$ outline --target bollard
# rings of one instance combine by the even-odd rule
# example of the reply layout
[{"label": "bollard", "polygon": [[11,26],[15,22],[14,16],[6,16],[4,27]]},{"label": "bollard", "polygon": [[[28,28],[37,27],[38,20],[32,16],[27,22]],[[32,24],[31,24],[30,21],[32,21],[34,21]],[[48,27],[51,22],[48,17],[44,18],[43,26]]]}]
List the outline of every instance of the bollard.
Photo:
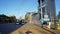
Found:
[{"label": "bollard", "polygon": [[48,22],[47,28],[49,28],[50,30],[51,26],[51,22]]}]

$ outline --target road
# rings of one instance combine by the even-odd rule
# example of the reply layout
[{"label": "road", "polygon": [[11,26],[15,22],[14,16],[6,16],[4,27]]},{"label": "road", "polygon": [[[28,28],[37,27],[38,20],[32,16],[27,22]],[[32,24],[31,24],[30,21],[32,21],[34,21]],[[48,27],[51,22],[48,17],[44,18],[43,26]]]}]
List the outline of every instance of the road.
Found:
[{"label": "road", "polygon": [[[39,24],[36,24],[36,23],[28,23],[24,25],[23,26],[22,25],[16,25],[16,24],[0,24],[0,32],[1,32],[1,34],[27,34],[26,32],[30,31],[30,32],[32,32],[32,34],[60,34],[60,31],[57,31],[57,30],[52,30],[52,29],[44,29],[44,28],[41,28]],[[21,27],[22,26],[22,27]]]},{"label": "road", "polygon": [[8,34],[13,31],[21,27],[22,25],[10,24],[0,24],[0,34]]},{"label": "road", "polygon": [[[30,34],[60,34],[60,31],[47,28],[42,28],[38,25],[40,24],[30,23],[28,23],[24,25],[20,28],[19,28],[16,30],[10,33],[11,34],[27,34],[28,32],[28,34],[32,33]],[[26,33],[26,32],[27,32],[27,33]]]},{"label": "road", "polygon": [[[30,31],[30,32],[33,32],[31,34],[52,34],[52,33],[46,30],[45,30],[39,26],[38,24],[27,23],[27,24],[25,24],[24,26],[12,32],[10,34],[28,34],[26,32]],[[30,34],[30,33],[29,34]]]}]

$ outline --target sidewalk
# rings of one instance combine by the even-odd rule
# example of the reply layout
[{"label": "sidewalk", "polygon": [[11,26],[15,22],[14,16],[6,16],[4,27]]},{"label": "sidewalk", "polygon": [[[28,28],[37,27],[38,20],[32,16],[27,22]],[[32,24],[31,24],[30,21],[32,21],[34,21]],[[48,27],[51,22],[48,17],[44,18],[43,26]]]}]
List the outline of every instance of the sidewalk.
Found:
[{"label": "sidewalk", "polygon": [[26,34],[27,31],[33,32],[30,34],[53,34],[51,32],[47,31],[42,28],[37,25],[39,24],[34,24],[36,25],[29,23],[26,24],[20,28],[10,33],[13,34]]}]

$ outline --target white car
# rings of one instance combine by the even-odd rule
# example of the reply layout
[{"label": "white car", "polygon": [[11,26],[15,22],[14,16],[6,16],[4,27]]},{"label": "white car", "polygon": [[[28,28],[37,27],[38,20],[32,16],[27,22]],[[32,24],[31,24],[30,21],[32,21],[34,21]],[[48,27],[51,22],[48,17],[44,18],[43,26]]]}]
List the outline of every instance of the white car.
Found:
[{"label": "white car", "polygon": [[18,25],[20,23],[15,23]]}]

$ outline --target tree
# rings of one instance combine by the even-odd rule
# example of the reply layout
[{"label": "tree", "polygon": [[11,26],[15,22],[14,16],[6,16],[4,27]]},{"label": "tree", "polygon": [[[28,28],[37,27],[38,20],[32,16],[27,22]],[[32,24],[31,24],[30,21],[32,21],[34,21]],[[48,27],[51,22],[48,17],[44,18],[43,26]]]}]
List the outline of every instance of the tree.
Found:
[{"label": "tree", "polygon": [[29,16],[25,16],[25,20],[28,21],[29,21],[30,17]]},{"label": "tree", "polygon": [[10,24],[11,23],[15,23],[16,21],[16,17],[14,16],[10,16],[9,19]]}]

